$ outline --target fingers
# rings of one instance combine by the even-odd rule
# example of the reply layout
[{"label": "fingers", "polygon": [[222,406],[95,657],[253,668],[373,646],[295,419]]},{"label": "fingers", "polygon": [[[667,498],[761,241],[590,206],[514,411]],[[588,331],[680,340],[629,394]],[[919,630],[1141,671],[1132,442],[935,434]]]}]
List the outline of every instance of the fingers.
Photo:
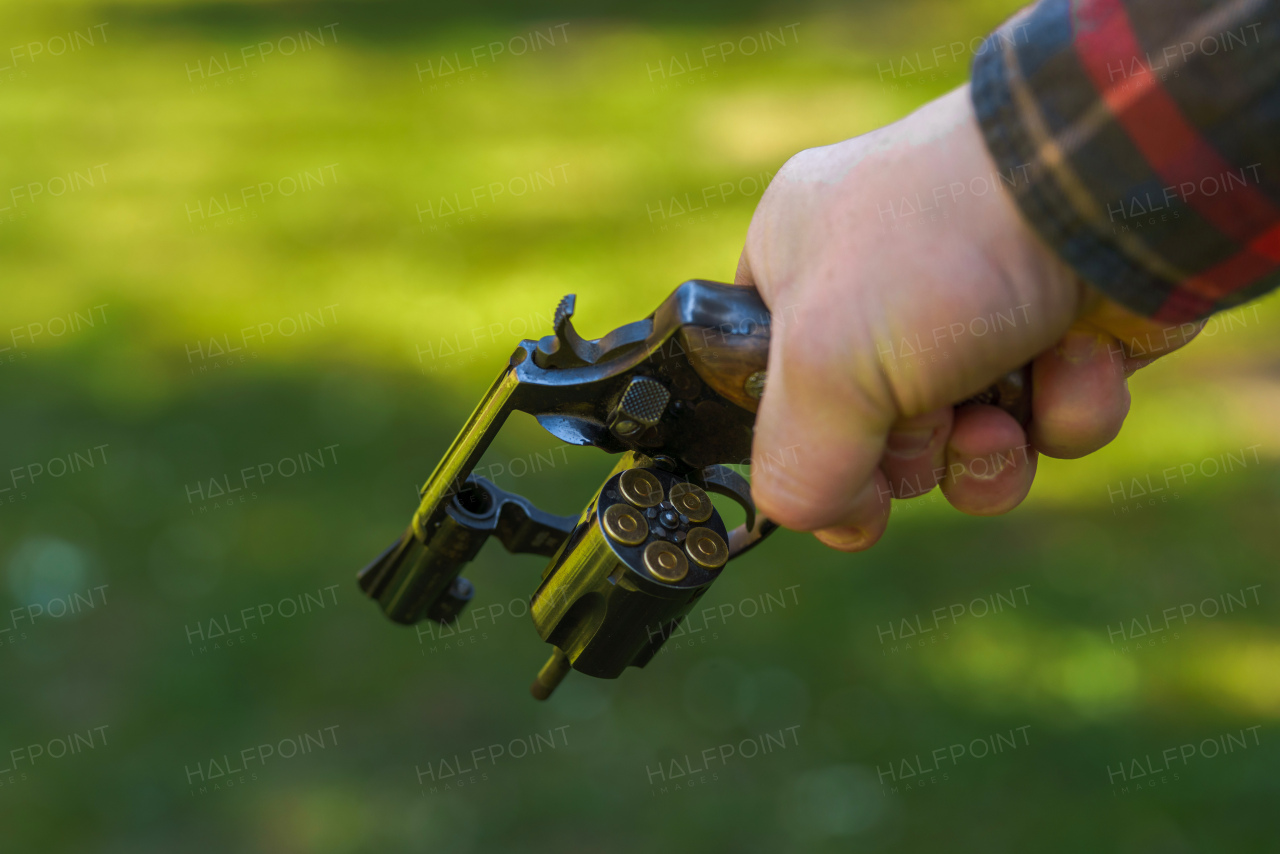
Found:
[{"label": "fingers", "polygon": [[840,524],[818,530],[815,535],[825,545],[848,553],[864,550],[875,544],[884,533],[890,514],[890,495],[901,498],[918,497],[940,482],[949,503],[969,515],[996,515],[1008,512],[1025,500],[1035,476],[1036,456],[1019,424],[1006,412],[991,406],[969,406],[956,410],[949,407],[894,424],[884,456],[870,483],[860,492]]},{"label": "fingers", "polygon": [[888,484],[883,471],[875,471],[863,490],[854,500],[848,516],[842,524],[814,532],[817,539],[829,547],[846,552],[857,552],[870,548],[879,540],[887,527],[891,506]]},{"label": "fingers", "polygon": [[[752,495],[762,513],[785,527],[801,531],[856,527],[866,536],[879,536],[876,528],[888,505],[888,486],[878,467],[893,418],[893,406],[872,399],[864,390],[864,384],[875,385],[868,375],[877,368],[851,353],[851,337],[845,329],[831,329],[828,314],[801,310],[797,319],[774,326],[770,347],[768,379],[757,415],[752,458]],[[877,485],[886,491],[882,499],[877,492]]]},{"label": "fingers", "polygon": [[885,452],[880,464],[894,498],[909,498],[925,495],[938,483],[939,472],[945,470],[947,441],[952,428],[954,408],[948,406],[914,418],[900,420],[892,426],[887,440]]},{"label": "fingers", "polygon": [[1022,502],[1028,493],[1035,475],[1037,454],[1030,445],[1022,428],[1011,415],[994,406],[972,405],[956,410],[951,435],[946,447],[946,473],[941,482],[942,492],[956,509],[971,515],[985,516],[1006,513]]},{"label": "fingers", "polygon": [[1126,356],[1119,342],[1112,336],[1095,328],[1077,325],[1070,330],[1056,347],[1038,357],[1034,362],[1031,437],[1037,448],[1053,458],[1073,459],[1092,453],[1112,441],[1118,434],[1130,407],[1130,398],[1126,378]]},{"label": "fingers", "polygon": [[1083,457],[1105,446],[1118,435],[1131,403],[1126,379],[1155,360],[1188,344],[1197,336],[1203,324],[1190,322],[1167,327],[1094,294],[1093,303],[1053,350],[1045,352],[1034,361],[1031,437],[1036,447],[1051,457],[1070,459]]},{"label": "fingers", "polygon": [[[832,419],[832,399],[857,394],[849,389],[838,390],[814,383],[823,356],[805,347],[791,347],[791,360],[783,360],[786,328],[777,327],[771,340],[769,379],[757,415],[753,446],[752,491],[758,510],[774,521],[793,530],[812,531],[823,544],[844,552],[863,551],[876,543],[886,530],[891,504],[891,493],[885,473],[874,466],[884,447],[884,437],[875,435],[875,427],[860,435],[856,427],[883,419]],[[938,421],[934,443],[939,449],[920,454],[926,461],[940,455],[951,420],[949,406]],[[735,277],[735,285],[755,285],[747,252],[743,250]],[[903,422],[906,433],[925,428],[928,416],[915,422]],[[897,471],[909,477],[916,472],[907,461]],[[904,435],[897,438],[899,449],[914,439]]]}]

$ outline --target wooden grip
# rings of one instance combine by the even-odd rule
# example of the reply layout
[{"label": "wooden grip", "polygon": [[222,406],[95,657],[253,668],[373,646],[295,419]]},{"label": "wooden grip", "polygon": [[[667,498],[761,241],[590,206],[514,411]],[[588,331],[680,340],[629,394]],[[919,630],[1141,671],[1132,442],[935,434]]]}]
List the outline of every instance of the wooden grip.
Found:
[{"label": "wooden grip", "polygon": [[717,329],[684,325],[680,330],[681,343],[691,365],[701,380],[726,399],[745,410],[753,413],[757,411],[766,378],[769,342],[768,327],[758,325],[750,335],[726,334]]},{"label": "wooden grip", "polygon": [[[707,327],[685,326],[680,329],[680,340],[690,363],[700,378],[723,397],[749,412],[756,413],[767,376],[769,340],[768,326],[758,326],[748,335],[727,334]],[[973,404],[994,405],[1006,411],[1024,426],[1029,422],[1031,413],[1031,364],[1011,372],[984,391],[957,404],[961,406]]]}]

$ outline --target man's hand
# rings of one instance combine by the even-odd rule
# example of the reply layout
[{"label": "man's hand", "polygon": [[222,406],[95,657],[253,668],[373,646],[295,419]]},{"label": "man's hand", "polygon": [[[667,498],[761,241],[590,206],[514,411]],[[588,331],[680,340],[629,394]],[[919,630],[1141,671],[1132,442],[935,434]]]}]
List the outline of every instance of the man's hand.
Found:
[{"label": "man's hand", "polygon": [[[1026,497],[1034,477],[1038,452],[1060,458],[1084,457],[1115,438],[1129,409],[1128,376],[1151,359],[1186,343],[1192,335],[1166,336],[1162,326],[1127,312],[1083,283],[1025,225],[1009,192],[1032,177],[1031,165],[999,176],[974,118],[966,86],[884,129],[831,146],[800,152],[779,171],[754,214],[737,275],[738,283],[755,285],[774,315],[767,387],[758,414],[752,466],[753,495],[763,513],[788,528],[814,532],[826,544],[845,551],[863,550],[878,541],[887,523],[891,497],[921,496],[938,484],[956,509],[979,516],[1008,512]],[[952,406],[1033,359],[1033,419],[1028,430],[995,406]]]}]

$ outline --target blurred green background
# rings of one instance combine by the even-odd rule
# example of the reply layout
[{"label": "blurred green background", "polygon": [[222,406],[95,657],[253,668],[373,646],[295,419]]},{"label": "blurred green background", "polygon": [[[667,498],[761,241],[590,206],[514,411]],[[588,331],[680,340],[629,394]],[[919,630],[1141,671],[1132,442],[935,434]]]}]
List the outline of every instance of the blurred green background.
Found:
[{"label": "blurred green background", "polygon": [[[576,291],[581,331],[594,336],[646,314],[685,278],[730,279],[761,186],[793,152],[875,129],[965,80],[968,54],[913,75],[901,64],[984,34],[1015,9],[1015,2],[615,3],[204,2],[7,2],[0,9],[0,452],[0,851],[24,852],[989,851],[1275,851],[1280,663],[1276,586],[1280,363],[1275,301],[1237,312],[1188,350],[1139,374],[1126,433],[1106,450],[1073,464],[1044,461],[1030,500],[1005,519],[962,518],[936,496],[900,506],[882,546],[851,558],[785,532],[734,567],[703,601],[727,615],[614,683],[573,675],[550,704],[530,701],[525,688],[547,653],[520,610],[542,566],[490,546],[469,572],[492,619],[465,636],[433,638],[392,625],[356,591],[353,574],[404,528],[422,482],[519,337],[542,335],[556,300]],[[560,513],[576,513],[612,462],[517,422],[487,457],[498,482]],[[1020,746],[895,782],[905,760],[1013,730]],[[422,773],[539,734],[556,746],[433,782]],[[303,455],[303,470],[220,501],[208,481]],[[308,732],[324,746],[201,782],[264,744],[279,746]],[[1198,753],[1167,773],[1120,781],[1113,772],[1190,742]],[[302,597],[302,611],[253,624],[226,646],[210,627]],[[1135,498],[1133,480],[1187,464],[1197,471],[1159,495]],[[724,745],[736,755],[680,779],[670,764]],[[920,643],[899,635],[937,609],[960,614]],[[1203,741],[1244,730],[1250,746],[1210,758]],[[1168,607],[1180,616],[1165,633],[1135,638],[1134,620],[1161,625]],[[785,733],[786,748],[743,757],[764,733]],[[54,758],[72,732],[93,744]],[[1248,463],[1209,475],[1229,454]]]}]

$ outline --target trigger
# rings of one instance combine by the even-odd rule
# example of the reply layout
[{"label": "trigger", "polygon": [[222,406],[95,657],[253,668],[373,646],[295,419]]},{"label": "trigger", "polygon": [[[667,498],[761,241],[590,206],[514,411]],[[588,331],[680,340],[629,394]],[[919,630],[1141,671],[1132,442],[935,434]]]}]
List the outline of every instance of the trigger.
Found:
[{"label": "trigger", "polygon": [[748,481],[734,470],[722,465],[713,465],[702,469],[702,476],[706,490],[732,499],[744,509],[746,515],[745,526],[747,530],[753,530],[755,525],[756,511]]}]

